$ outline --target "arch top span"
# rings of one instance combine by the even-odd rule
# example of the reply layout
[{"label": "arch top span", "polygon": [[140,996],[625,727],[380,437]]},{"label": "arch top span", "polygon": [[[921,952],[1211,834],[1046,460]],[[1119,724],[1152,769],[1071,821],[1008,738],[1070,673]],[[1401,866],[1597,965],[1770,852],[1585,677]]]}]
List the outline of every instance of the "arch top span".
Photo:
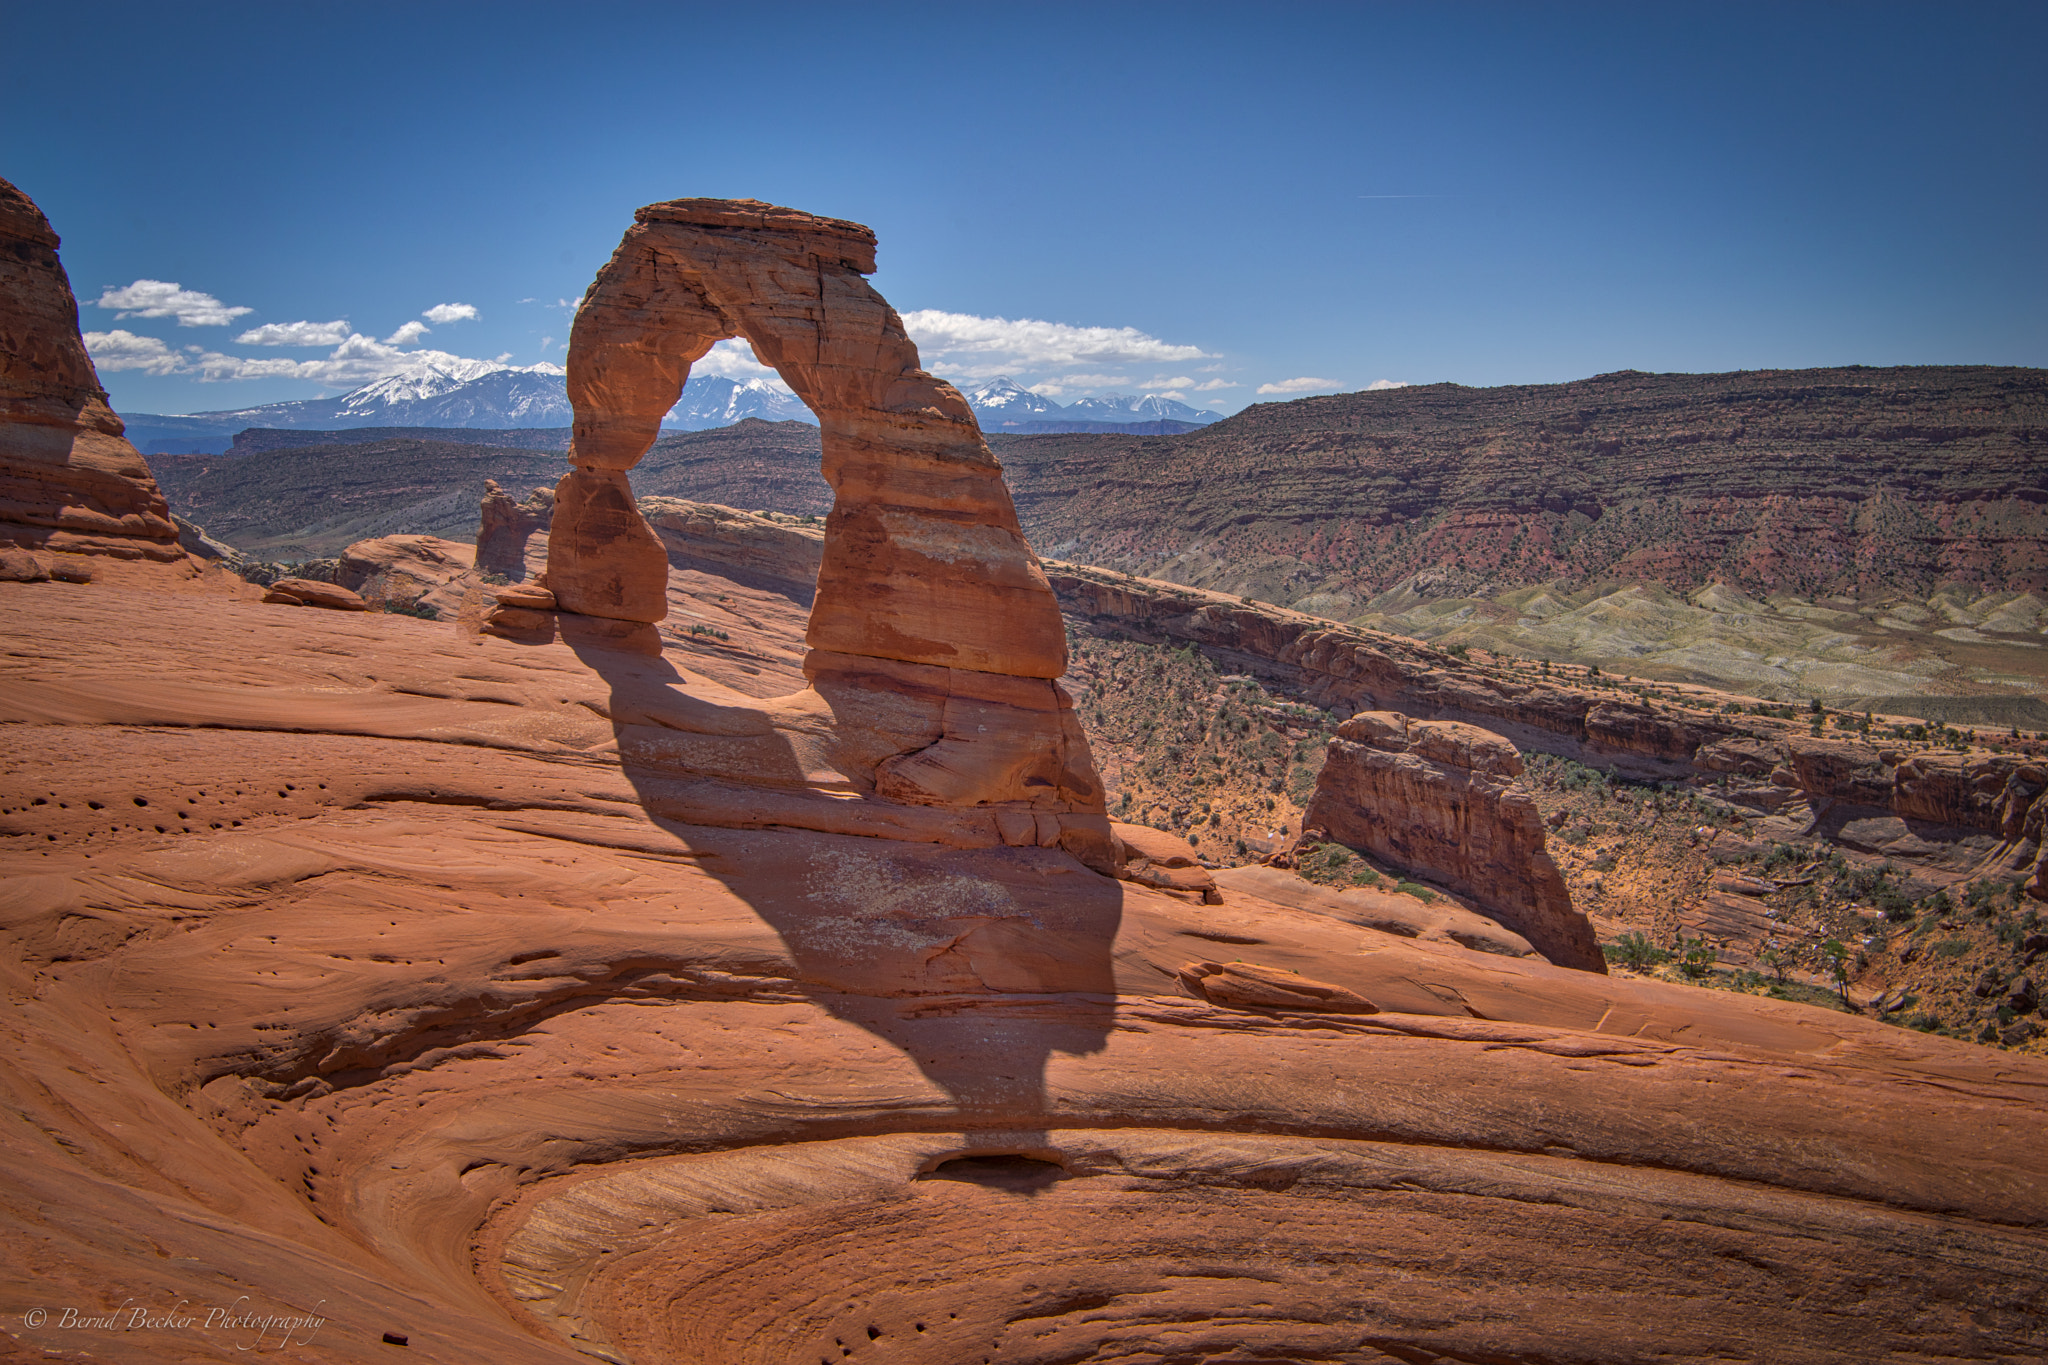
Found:
[{"label": "arch top span", "polygon": [[[570,476],[562,483],[549,579],[566,609],[636,620],[659,620],[650,534],[635,526],[625,476],[654,441],[696,362],[720,339],[743,337],[817,415],[822,431],[822,473],[835,492],[808,639],[817,650],[1032,678],[1057,678],[1066,668],[1064,629],[1045,573],[1021,533],[1008,489],[970,409],[956,387],[925,372],[898,314],[864,277],[875,269],[875,236],[864,226],[750,200],[677,199],[644,207],[587,293],[573,323],[567,385],[575,411]],[[609,546],[632,543],[646,568],[626,575],[583,574]],[[592,535],[580,537],[577,510],[593,507]]]}]

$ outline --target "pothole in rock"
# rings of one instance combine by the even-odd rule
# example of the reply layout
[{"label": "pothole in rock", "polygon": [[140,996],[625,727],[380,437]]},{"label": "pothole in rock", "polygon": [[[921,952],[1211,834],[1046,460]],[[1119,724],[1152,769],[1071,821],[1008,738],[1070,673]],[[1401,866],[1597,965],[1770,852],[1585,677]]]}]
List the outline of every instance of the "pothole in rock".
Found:
[{"label": "pothole in rock", "polygon": [[[534,1322],[592,1356],[629,1365],[835,1365],[860,1360],[910,1365],[1167,1365],[1179,1362],[1390,1362],[1422,1359],[1769,1358],[1771,1342],[1816,1339],[1854,1324],[1893,1345],[1962,1324],[1986,1284],[2031,1282],[2040,1248],[2001,1233],[1990,1264],[1959,1267],[1935,1298],[1873,1312],[1865,1283],[1940,1261],[1921,1219],[1849,1199],[1754,1190],[1709,1176],[1616,1167],[1579,1159],[1329,1138],[1148,1129],[1040,1132],[1001,1142],[958,1133],[885,1135],[665,1158],[545,1182],[502,1211],[484,1231],[482,1274]],[[1759,1235],[1769,1256],[1733,1254]]]}]

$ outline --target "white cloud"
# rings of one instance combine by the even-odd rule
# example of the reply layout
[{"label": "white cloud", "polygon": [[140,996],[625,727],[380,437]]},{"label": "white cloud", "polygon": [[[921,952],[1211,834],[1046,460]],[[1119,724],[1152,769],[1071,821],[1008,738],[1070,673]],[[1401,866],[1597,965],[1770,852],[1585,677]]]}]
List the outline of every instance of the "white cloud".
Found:
[{"label": "white cloud", "polygon": [[1195,392],[1211,392],[1226,389],[1241,387],[1239,383],[1218,378],[1214,378],[1192,386]]},{"label": "white cloud", "polygon": [[183,358],[160,339],[137,335],[122,329],[106,332],[85,332],[82,338],[98,370],[112,372],[135,370],[156,375],[166,375],[178,372],[186,366]]},{"label": "white cloud", "polygon": [[228,306],[206,293],[186,290],[176,283],[139,278],[126,288],[107,288],[96,302],[97,307],[120,310],[117,319],[174,317],[181,327],[225,325],[254,310],[248,307]]},{"label": "white cloud", "polygon": [[443,325],[463,320],[474,320],[479,316],[476,306],[464,303],[443,303],[426,310],[420,315],[436,325]]},{"label": "white cloud", "polygon": [[[1038,373],[1081,366],[1173,364],[1210,357],[1198,347],[1169,343],[1130,327],[1084,327],[1032,319],[991,318],[927,309],[903,314],[903,323],[922,354],[926,368],[955,379],[982,380],[1022,371]],[[1077,376],[1059,375],[1065,387],[1084,386]]]},{"label": "white cloud", "polygon": [[210,351],[180,362],[175,372],[196,374],[202,381],[214,382],[255,379],[294,379],[314,382],[325,386],[353,388],[426,362],[445,368],[475,365],[475,361],[443,351],[429,349],[405,350],[360,334],[351,334],[324,359],[248,358]]},{"label": "white cloud", "polygon": [[1031,390],[1044,396],[1057,399],[1068,394],[1084,394],[1092,390],[1108,389],[1128,392],[1133,386],[1127,376],[1115,374],[1096,374],[1084,373],[1060,376],[1056,379],[1030,384]]},{"label": "white cloud", "polygon": [[1192,377],[1183,376],[1172,378],[1155,378],[1137,386],[1141,391],[1151,392],[1169,389],[1185,389],[1193,386],[1195,382]]},{"label": "white cloud", "polygon": [[1395,389],[1409,386],[1408,381],[1398,381],[1386,379],[1377,379],[1366,386],[1366,391],[1375,391]]},{"label": "white cloud", "polygon": [[334,346],[345,340],[352,330],[344,319],[321,323],[306,321],[265,324],[247,331],[236,337],[237,344],[267,346]]},{"label": "white cloud", "polygon": [[1336,381],[1313,377],[1299,377],[1260,385],[1256,391],[1260,395],[1299,393],[1319,389],[1334,389],[1342,386]]},{"label": "white cloud", "polygon": [[392,334],[384,339],[384,345],[399,346],[411,345],[431,330],[423,323],[417,320],[410,320],[403,324]]}]

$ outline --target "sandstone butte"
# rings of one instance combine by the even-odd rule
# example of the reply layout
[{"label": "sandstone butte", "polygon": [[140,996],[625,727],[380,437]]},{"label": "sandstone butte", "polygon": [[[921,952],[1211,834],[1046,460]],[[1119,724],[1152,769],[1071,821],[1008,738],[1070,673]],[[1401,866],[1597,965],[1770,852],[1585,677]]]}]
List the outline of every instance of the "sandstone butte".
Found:
[{"label": "sandstone butte", "polygon": [[1543,825],[1532,799],[1512,785],[1524,768],[1515,746],[1484,729],[1458,722],[1412,720],[1397,712],[1366,711],[1340,725],[1304,819],[1304,838],[1329,839],[1427,874],[1468,895],[1554,963],[1600,973],[1606,969],[1590,924],[1572,906],[1562,877],[1544,847]]},{"label": "sandstone butte", "polygon": [[[979,463],[943,389],[908,370],[840,424],[852,454],[817,590],[902,573],[902,589],[814,614],[810,722],[708,647],[649,650],[646,621],[558,609],[507,635],[399,615],[272,606],[217,569],[136,561],[81,582],[1,582],[0,926],[7,997],[0,1117],[0,1316],[17,1359],[391,1361],[504,1362],[1395,1362],[2035,1360],[2048,1350],[2048,1066],[1828,1011],[1575,970],[1441,936],[1405,937],[1223,883],[1219,903],[1106,875],[1054,836],[1006,840],[982,822],[1016,806],[895,802],[857,781],[880,736],[931,732],[924,669],[1057,684],[1056,621],[962,636],[950,661],[899,657],[944,642],[916,604],[1032,597],[1034,561],[1002,535],[999,471]],[[606,492],[631,450],[579,415],[577,477],[605,526],[546,567],[558,606],[605,604],[606,555],[641,538]],[[739,260],[782,240],[857,241],[785,210],[731,204]],[[897,438],[972,482],[898,516]],[[948,592],[920,583],[941,520],[970,542]],[[972,729],[957,754],[1002,758],[1004,731]],[[792,284],[777,324],[796,331],[804,269],[765,271]],[[858,254],[826,293],[867,307]],[[725,231],[697,204],[683,223],[646,213],[641,227]],[[769,611],[765,588],[718,587],[738,611]]]}]

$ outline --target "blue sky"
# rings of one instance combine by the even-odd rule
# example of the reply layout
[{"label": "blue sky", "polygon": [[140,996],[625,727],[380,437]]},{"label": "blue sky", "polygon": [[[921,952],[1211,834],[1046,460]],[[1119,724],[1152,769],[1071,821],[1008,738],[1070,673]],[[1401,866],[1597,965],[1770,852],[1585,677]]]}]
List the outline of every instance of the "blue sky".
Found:
[{"label": "blue sky", "polygon": [[879,287],[913,323],[931,370],[967,381],[1001,371],[1060,396],[1147,389],[1227,412],[1278,393],[1357,389],[1373,382],[1547,383],[1618,369],[1698,371],[1854,363],[2048,363],[2048,81],[2048,5],[1705,5],[777,6],[267,5],[7,6],[8,78],[0,84],[0,172],[36,198],[61,234],[85,329],[98,335],[103,377],[122,411],[190,412],[336,392],[420,349],[514,364],[562,361],[569,311],[641,203],[684,195],[751,196],[867,223],[881,236]]}]

